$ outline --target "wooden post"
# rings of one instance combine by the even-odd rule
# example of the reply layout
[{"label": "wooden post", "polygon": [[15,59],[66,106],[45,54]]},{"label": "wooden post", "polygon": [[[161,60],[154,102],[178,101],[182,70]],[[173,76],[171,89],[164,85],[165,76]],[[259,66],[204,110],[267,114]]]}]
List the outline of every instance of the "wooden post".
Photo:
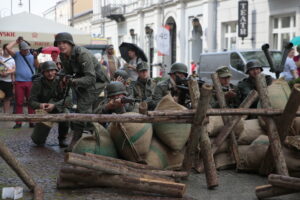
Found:
[{"label": "wooden post", "polygon": [[[194,118],[189,139],[188,141],[187,148],[184,159],[183,164],[183,169],[189,173],[195,163],[197,154],[197,149],[200,137],[202,137],[203,142],[205,139],[206,143],[201,143],[205,146],[201,146],[201,147],[201,151],[203,150],[206,154],[205,158],[207,162],[205,169],[208,187],[208,188],[212,188],[218,186],[217,174],[214,161],[213,156],[211,152],[211,148],[209,138],[208,138],[201,134],[205,132],[203,122],[206,116],[206,112],[210,101],[211,96],[212,86],[208,85],[209,84],[204,84],[201,89],[200,94],[201,94],[198,103],[197,109]],[[206,148],[204,151],[202,148]]]},{"label": "wooden post", "polygon": [[300,191],[300,178],[286,176],[274,174],[270,174],[268,177],[268,182],[273,186],[275,186],[283,188],[297,190],[299,193]]},{"label": "wooden post", "polygon": [[[218,77],[218,75],[219,74],[215,73],[211,75],[214,86],[214,87],[218,101],[220,108],[227,108],[224,92],[222,91],[222,87]],[[239,165],[240,161],[238,149],[238,147],[234,132],[232,130],[230,133],[230,145],[231,151],[233,155],[237,165]],[[224,125],[228,125],[228,124],[231,120],[231,118],[229,117],[222,116],[222,120],[223,118]]]},{"label": "wooden post", "polygon": [[198,108],[197,107],[200,95],[200,91],[199,86],[197,80],[191,79],[189,79],[188,82],[189,91],[192,107],[194,109]]},{"label": "wooden post", "polygon": [[115,163],[138,169],[145,170],[153,174],[162,176],[166,176],[174,178],[183,178],[188,176],[188,173],[183,171],[162,170],[159,170],[147,165],[136,163],[129,161],[123,160],[105,156],[88,153],[83,154],[88,157],[90,157],[100,161],[106,161]]},{"label": "wooden post", "polygon": [[256,190],[255,190],[257,198],[260,199],[268,198],[278,196],[294,193],[298,192],[297,191],[289,189],[282,188],[278,187],[273,187],[272,185],[268,184],[269,185],[264,185],[256,187]]},{"label": "wooden post", "polygon": [[4,143],[0,141],[0,155],[6,162],[15,172],[27,186],[30,190],[34,192],[34,200],[43,200],[43,191],[41,187],[37,185],[33,179],[28,172],[22,165],[14,156],[9,150]]},{"label": "wooden post", "polygon": [[[270,148],[272,153],[276,168],[278,174],[285,175],[289,176],[288,175],[288,171],[284,156],[281,147],[280,139],[278,133],[274,120],[271,118],[266,117],[267,127],[268,131],[268,135],[270,143]],[[267,94],[268,93],[267,88],[265,77],[263,74],[260,74],[255,77],[257,91],[258,91],[261,104],[263,108],[271,108],[271,105],[270,100]],[[266,157],[271,156],[270,154],[267,154]]]},{"label": "wooden post", "polygon": [[117,163],[102,160],[100,161],[91,157],[87,157],[79,154],[71,153],[67,153],[65,156],[65,162],[71,164],[78,166],[100,171],[104,173],[113,174],[119,174],[135,176],[139,176],[145,178],[155,179],[160,180],[172,181],[173,179],[169,177],[159,175],[149,172],[149,170],[143,170],[137,169],[124,165]]},{"label": "wooden post", "polygon": [[[183,197],[186,188],[185,184],[177,183],[173,182],[154,179],[144,178],[133,176],[124,175],[102,174],[93,173],[93,172],[89,173],[83,172],[85,173],[78,172],[74,173],[74,170],[72,173],[64,172],[60,172],[60,176],[59,181],[61,181],[56,183],[61,190],[63,187],[63,185],[66,185],[65,181],[77,183],[79,182],[81,187],[86,185],[88,187],[92,186],[97,187],[102,187],[104,186],[109,187],[120,188],[151,193],[157,193],[155,194],[165,195],[173,197]],[[70,187],[70,183],[66,186]],[[62,184],[59,182],[63,181]]]},{"label": "wooden post", "polygon": [[278,121],[278,125],[277,127],[281,142],[282,143],[284,142],[285,138],[288,134],[288,131],[292,124],[298,110],[300,103],[299,98],[300,100],[300,84],[295,84],[293,87],[292,91],[284,110],[282,115]]},{"label": "wooden post", "polygon": [[[213,155],[218,150],[227,137],[232,131],[234,127],[238,124],[242,117],[243,116],[237,116],[233,118],[232,119],[228,124],[224,125],[224,126],[221,131],[218,135],[214,141],[212,145],[212,149]],[[254,90],[252,90],[241,104],[239,108],[248,108],[256,101],[258,97],[258,93]]]}]

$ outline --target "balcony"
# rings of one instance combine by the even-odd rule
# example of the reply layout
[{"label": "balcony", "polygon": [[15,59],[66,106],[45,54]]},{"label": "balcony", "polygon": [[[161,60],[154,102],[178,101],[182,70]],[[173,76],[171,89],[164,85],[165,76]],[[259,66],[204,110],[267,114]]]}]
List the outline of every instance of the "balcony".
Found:
[{"label": "balcony", "polygon": [[105,17],[111,19],[111,20],[115,20],[117,22],[121,22],[125,20],[124,16],[125,12],[125,5],[123,4],[107,4],[101,8],[102,17],[105,18]]}]

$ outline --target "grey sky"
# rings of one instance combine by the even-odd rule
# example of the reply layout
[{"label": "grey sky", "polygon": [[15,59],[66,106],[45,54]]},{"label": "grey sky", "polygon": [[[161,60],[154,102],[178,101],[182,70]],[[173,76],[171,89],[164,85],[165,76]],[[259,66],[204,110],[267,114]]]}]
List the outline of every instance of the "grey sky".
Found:
[{"label": "grey sky", "polygon": [[20,8],[19,4],[20,0],[0,0],[0,17],[9,16],[11,11],[11,1],[13,6],[13,14],[15,14],[26,11],[27,12],[29,12],[29,1],[31,6],[30,7],[31,13],[42,16],[42,13],[49,8],[55,5],[58,0],[22,0],[21,1],[23,5]]}]

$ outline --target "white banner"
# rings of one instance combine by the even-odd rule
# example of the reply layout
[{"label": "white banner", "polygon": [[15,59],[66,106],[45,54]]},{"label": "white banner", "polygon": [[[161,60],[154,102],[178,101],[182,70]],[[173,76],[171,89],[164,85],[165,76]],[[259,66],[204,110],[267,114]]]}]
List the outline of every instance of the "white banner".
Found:
[{"label": "white banner", "polygon": [[156,38],[157,50],[161,53],[165,55],[170,55],[170,31],[164,27],[160,27],[156,36]]}]

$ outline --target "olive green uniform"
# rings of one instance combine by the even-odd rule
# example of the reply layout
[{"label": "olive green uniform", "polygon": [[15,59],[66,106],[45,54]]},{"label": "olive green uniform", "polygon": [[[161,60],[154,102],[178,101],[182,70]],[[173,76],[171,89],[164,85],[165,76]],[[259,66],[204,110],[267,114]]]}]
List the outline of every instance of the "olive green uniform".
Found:
[{"label": "olive green uniform", "polygon": [[[77,100],[77,113],[93,113],[93,106],[94,106],[98,96],[102,92],[109,80],[108,78],[101,68],[101,66],[96,59],[86,48],[73,45],[71,56],[68,58],[63,55],[60,56],[63,68],[63,73],[74,76],[72,88],[75,93]],[[82,131],[88,124],[81,122],[72,122],[70,127],[74,130]]]},{"label": "olive green uniform", "polygon": [[[234,84],[230,84],[228,87],[224,86],[222,87],[222,91],[225,93],[231,90],[237,94],[235,97],[231,98],[226,98],[226,105],[230,108],[238,108],[241,102],[241,96],[238,87],[233,85]],[[212,98],[211,103],[210,102],[212,108],[220,108],[217,98],[215,90],[213,90]]]},{"label": "olive green uniform", "polygon": [[[244,79],[238,83],[238,90],[240,91],[241,97],[241,102],[247,97],[251,90],[256,90],[256,88],[255,79],[249,76],[249,77]],[[273,78],[271,76],[267,75],[265,76],[267,85],[271,85],[272,83]],[[258,100],[252,104],[251,107],[252,108],[257,108],[257,106]]]},{"label": "olive green uniform", "polygon": [[[55,105],[55,107],[51,113],[53,114],[58,113],[63,113],[67,112],[67,107],[71,107],[71,97],[70,93],[66,95],[65,102],[64,101],[65,92],[59,85],[59,80],[57,76],[53,81],[48,81],[44,76],[40,76],[42,77],[37,78],[33,81],[33,85],[31,91],[29,101],[30,106],[34,109],[40,109],[40,103],[50,103]],[[37,123],[35,127],[31,136],[32,139],[35,144],[40,145],[44,144],[46,140],[51,128],[41,123]],[[59,133],[58,138],[60,140],[64,140],[68,132],[69,126],[69,122],[59,122],[58,133]]]},{"label": "olive green uniform", "polygon": [[153,96],[152,97],[154,105],[156,106],[158,103],[165,95],[170,94],[173,96],[178,96],[179,91],[178,90],[176,87],[175,83],[170,79],[172,78],[168,78],[167,80],[162,81],[157,84],[154,90]]},{"label": "olive green uniform", "polygon": [[152,79],[150,78],[146,79],[148,80],[142,81],[139,77],[136,82],[135,80],[132,84],[133,92],[133,98],[142,100],[143,101],[147,102],[149,111],[150,110],[154,110],[155,106],[153,100],[152,101],[152,96],[154,88],[154,83]]}]

